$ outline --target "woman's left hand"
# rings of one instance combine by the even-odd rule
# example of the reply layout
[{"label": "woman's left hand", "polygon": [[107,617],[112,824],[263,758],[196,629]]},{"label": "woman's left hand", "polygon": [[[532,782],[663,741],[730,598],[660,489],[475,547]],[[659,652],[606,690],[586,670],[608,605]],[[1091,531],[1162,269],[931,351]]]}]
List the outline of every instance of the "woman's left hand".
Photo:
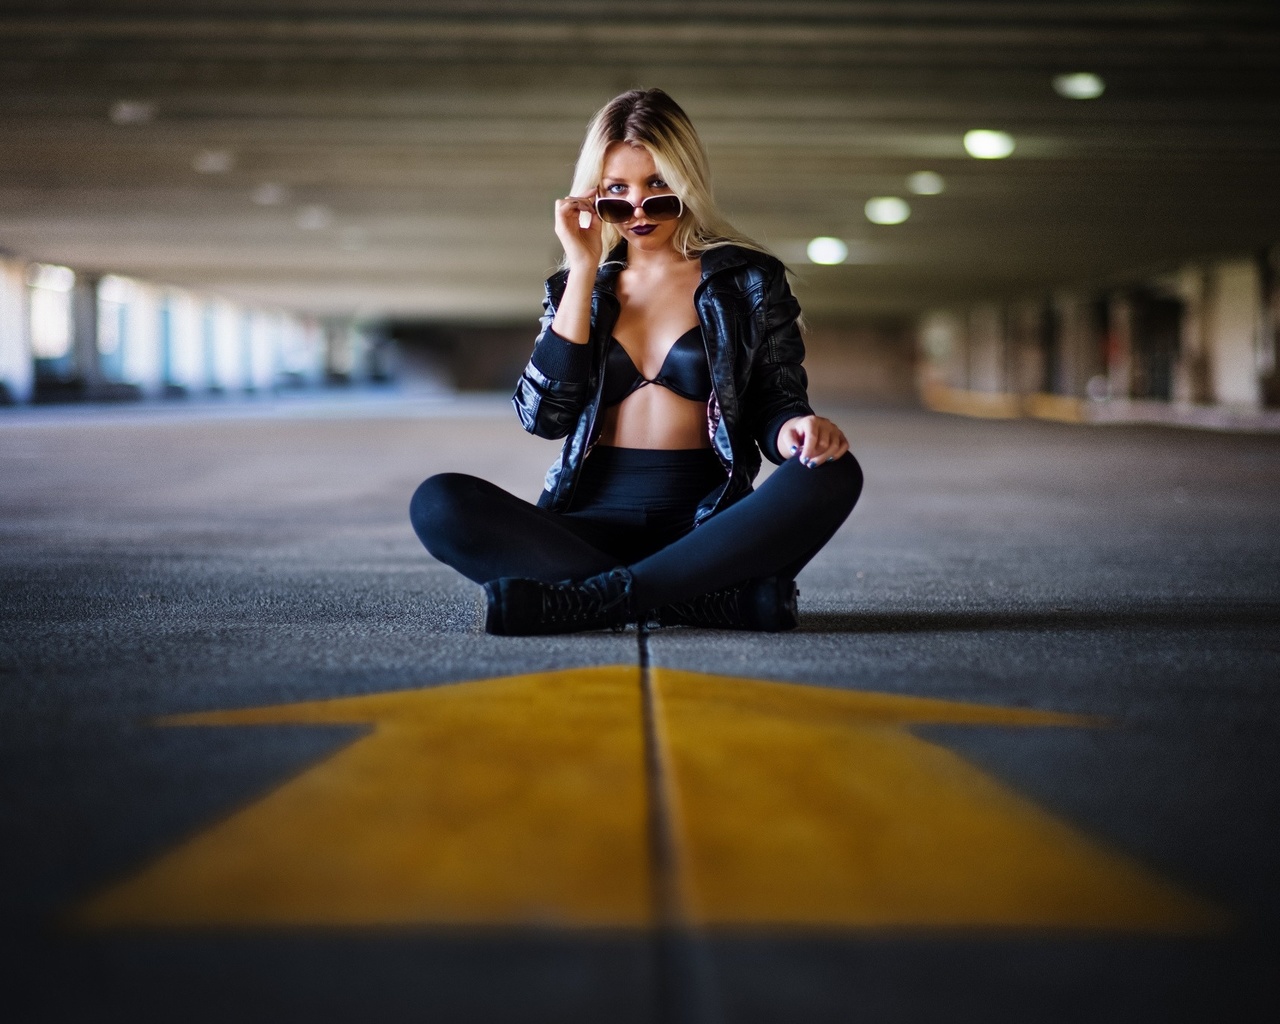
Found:
[{"label": "woman's left hand", "polygon": [[782,425],[777,436],[777,447],[780,454],[798,456],[801,462],[811,468],[839,458],[849,450],[848,441],[839,427],[829,420],[815,415],[809,415],[788,420]]}]

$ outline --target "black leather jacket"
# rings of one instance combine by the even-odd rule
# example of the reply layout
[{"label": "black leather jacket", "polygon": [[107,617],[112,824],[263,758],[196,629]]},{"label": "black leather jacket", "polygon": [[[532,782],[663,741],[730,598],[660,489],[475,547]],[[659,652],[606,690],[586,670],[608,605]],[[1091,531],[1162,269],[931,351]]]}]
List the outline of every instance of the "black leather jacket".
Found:
[{"label": "black leather jacket", "polygon": [[[729,477],[699,505],[695,515],[695,525],[748,494],[761,465],[760,450],[775,464],[785,460],[775,447],[778,430],[788,418],[812,414],[806,395],[807,377],[801,365],[805,353],[798,325],[799,306],[790,290],[782,263],[769,255],[735,246],[711,248],[701,256],[702,278],[693,298],[707,351],[713,387],[707,410],[707,426],[712,445]],[[553,332],[550,327],[565,286],[568,271],[561,271],[546,281],[542,330],[512,400],[524,428],[538,437],[567,438],[558,460],[549,468],[539,506],[557,511],[570,511],[582,463],[598,435],[605,349],[620,311],[614,285],[627,256],[623,242],[598,272],[592,296],[591,334],[588,345],[573,344]]]}]

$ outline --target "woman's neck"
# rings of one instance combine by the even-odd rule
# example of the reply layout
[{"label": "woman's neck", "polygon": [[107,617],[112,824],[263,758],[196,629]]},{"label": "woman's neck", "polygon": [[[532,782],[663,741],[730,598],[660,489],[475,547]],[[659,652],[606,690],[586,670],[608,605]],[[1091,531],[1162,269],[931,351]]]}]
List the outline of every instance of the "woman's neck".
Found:
[{"label": "woman's neck", "polygon": [[629,246],[627,256],[627,268],[636,272],[638,276],[660,275],[669,270],[686,265],[690,261],[672,246],[652,251],[642,250],[634,246]]}]

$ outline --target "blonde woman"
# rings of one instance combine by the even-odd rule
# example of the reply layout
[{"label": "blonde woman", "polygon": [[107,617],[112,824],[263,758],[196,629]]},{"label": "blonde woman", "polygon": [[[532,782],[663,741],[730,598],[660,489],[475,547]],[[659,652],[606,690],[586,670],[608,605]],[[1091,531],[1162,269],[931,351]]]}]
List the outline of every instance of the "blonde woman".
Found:
[{"label": "blonde woman", "polygon": [[[429,478],[410,503],[413,526],[430,553],[486,588],[488,633],[511,635],[549,634],[644,623],[778,631],[796,626],[796,575],[844,522],[861,492],[862,474],[839,427],[814,413],[807,400],[798,308],[780,262],[725,221],[712,200],[705,152],[685,112],[660,89],[629,91],[611,101],[592,119],[577,165],[571,194],[555,203],[555,231],[566,253],[561,270],[547,281],[541,332],[512,400],[525,429],[541,437],[566,439],[536,507],[472,475],[449,473]],[[761,453],[780,466],[760,488],[753,490]]]}]

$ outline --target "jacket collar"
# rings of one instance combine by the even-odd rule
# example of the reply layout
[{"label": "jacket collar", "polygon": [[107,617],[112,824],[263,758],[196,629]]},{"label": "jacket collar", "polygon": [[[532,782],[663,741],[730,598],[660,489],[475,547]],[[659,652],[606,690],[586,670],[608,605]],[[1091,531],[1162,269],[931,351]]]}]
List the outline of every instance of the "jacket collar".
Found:
[{"label": "jacket collar", "polygon": [[704,282],[713,275],[748,263],[742,249],[736,245],[723,245],[706,251],[701,255],[702,278]]}]

